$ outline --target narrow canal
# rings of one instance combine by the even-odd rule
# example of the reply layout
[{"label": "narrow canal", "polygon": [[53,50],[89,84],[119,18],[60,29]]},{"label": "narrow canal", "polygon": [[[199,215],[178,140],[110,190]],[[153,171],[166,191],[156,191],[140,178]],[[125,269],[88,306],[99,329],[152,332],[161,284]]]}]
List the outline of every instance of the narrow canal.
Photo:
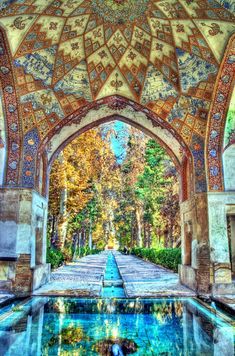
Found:
[{"label": "narrow canal", "polygon": [[114,254],[111,252],[109,252],[107,260],[107,263],[104,277],[102,293],[102,297],[107,298],[121,298],[126,297],[125,292],[123,287],[123,283],[115,258]]}]

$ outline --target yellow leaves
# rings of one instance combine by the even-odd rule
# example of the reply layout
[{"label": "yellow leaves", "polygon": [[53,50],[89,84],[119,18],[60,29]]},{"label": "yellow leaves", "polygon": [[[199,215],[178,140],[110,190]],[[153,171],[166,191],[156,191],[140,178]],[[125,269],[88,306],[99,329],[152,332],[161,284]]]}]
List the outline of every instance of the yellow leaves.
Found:
[{"label": "yellow leaves", "polygon": [[59,209],[62,189],[65,189],[67,193],[66,210],[68,215],[74,215],[81,211],[94,196],[93,185],[97,183],[96,187],[97,191],[101,196],[103,206],[107,198],[107,191],[112,190],[113,184],[117,186],[120,182],[120,178],[116,173],[114,168],[116,163],[115,156],[111,149],[109,142],[102,139],[100,127],[86,132],[71,142],[60,154],[53,164],[50,176],[50,193],[49,208],[51,214],[56,215],[60,213]]}]

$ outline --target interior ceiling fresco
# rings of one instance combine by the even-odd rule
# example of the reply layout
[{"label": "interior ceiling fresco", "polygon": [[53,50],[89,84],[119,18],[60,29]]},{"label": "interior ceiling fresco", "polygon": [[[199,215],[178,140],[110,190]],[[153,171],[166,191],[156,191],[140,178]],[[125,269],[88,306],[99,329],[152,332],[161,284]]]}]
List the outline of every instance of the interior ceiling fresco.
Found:
[{"label": "interior ceiling fresco", "polygon": [[234,0],[177,0],[160,1],[114,0],[3,0],[0,5],[0,25],[5,31],[10,46],[19,112],[24,136],[31,137],[36,129],[38,141],[42,140],[61,120],[88,103],[113,95],[118,95],[140,104],[152,110],[156,115],[170,124],[177,131],[199,159],[199,170],[203,164],[204,141],[208,114],[215,82],[228,40],[235,31],[235,7]]}]

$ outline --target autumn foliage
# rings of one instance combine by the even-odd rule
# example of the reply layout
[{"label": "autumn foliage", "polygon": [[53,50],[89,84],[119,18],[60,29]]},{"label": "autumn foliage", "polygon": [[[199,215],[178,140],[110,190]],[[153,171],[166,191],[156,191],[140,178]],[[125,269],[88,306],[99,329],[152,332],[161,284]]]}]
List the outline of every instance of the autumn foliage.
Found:
[{"label": "autumn foliage", "polygon": [[[51,169],[50,182],[48,231],[49,244],[64,252],[65,258],[71,258],[86,246],[92,248],[119,247],[132,247],[136,246],[153,247],[159,246],[171,247],[179,244],[179,222],[178,183],[176,171],[171,161],[165,152],[154,140],[150,139],[138,130],[127,125],[123,125],[121,129],[115,129],[115,125],[110,123],[88,131],[81,135],[70,143],[60,154],[54,162]],[[113,145],[114,137],[122,149],[122,153],[117,153]]]}]

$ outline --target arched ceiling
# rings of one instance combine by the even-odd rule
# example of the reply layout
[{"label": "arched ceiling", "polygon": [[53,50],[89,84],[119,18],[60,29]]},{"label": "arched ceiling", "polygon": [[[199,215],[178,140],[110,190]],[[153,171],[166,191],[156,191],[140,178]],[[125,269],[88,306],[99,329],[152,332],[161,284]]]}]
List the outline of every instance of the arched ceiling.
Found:
[{"label": "arched ceiling", "polygon": [[173,126],[189,144],[192,140],[194,134],[204,137],[208,112],[214,84],[228,39],[235,30],[235,9],[234,0],[221,1],[209,0],[167,0],[161,1],[135,0],[3,0],[0,5],[0,25],[5,29],[11,52],[24,133],[37,126],[41,139],[59,121],[87,103],[112,95],[120,95],[148,107]]}]

